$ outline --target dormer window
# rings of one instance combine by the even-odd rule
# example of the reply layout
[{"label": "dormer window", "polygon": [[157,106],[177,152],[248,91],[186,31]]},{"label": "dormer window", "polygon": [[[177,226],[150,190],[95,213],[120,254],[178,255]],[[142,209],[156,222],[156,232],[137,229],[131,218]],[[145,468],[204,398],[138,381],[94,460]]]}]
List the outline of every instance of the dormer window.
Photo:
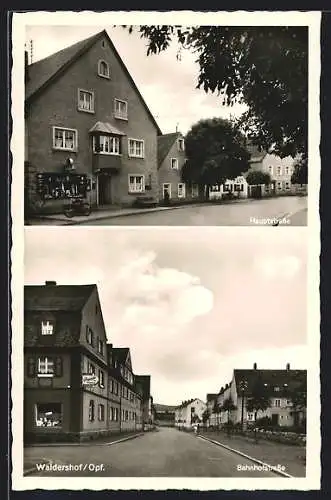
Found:
[{"label": "dormer window", "polygon": [[48,320],[46,321],[42,321],[41,324],[41,334],[44,335],[53,335],[54,329],[54,323]]},{"label": "dormer window", "polygon": [[183,152],[185,148],[184,139],[180,138],[178,140],[178,150]]},{"label": "dormer window", "polygon": [[103,60],[100,60],[98,64],[98,75],[104,78],[110,79],[110,75],[109,66],[107,62]]}]

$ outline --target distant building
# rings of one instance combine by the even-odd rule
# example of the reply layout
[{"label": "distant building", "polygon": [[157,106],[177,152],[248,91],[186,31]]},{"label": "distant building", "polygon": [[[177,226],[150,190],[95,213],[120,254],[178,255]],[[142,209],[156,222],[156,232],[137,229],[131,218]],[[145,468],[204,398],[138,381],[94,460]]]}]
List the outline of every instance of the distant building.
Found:
[{"label": "distant building", "polygon": [[135,387],[138,394],[140,394],[142,402],[142,420],[143,430],[153,425],[154,421],[153,404],[153,399],[151,395],[151,391],[150,382],[151,377],[148,375],[135,375]]},{"label": "distant building", "polygon": [[181,405],[176,408],[175,413],[175,425],[180,428],[190,429],[193,425],[197,423],[201,424],[203,414],[207,407],[205,402],[198,398],[196,398],[191,400],[183,402]]},{"label": "distant building", "polygon": [[182,181],[182,168],[186,161],[185,146],[185,142],[184,138],[180,132],[176,132],[158,136],[158,168],[159,190],[159,197],[161,201],[173,201],[178,202],[197,199],[199,198],[199,189],[198,185],[188,185]]},{"label": "distant building", "polygon": [[155,403],[154,405],[155,419],[155,424],[161,426],[174,426],[175,424],[175,411],[177,407],[173,406]]}]

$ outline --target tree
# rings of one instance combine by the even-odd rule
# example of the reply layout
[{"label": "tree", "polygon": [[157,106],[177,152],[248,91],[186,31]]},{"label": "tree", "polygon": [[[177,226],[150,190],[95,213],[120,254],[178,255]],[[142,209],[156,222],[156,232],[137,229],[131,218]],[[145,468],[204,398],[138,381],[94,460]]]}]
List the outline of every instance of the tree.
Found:
[{"label": "tree", "polygon": [[226,26],[152,26],[142,25],[138,27],[123,26],[131,32],[135,29],[147,40],[147,55],[160,53],[168,48],[173,41],[177,41],[179,48],[177,59],[181,59],[184,49],[193,50],[199,67],[197,86],[207,92],[217,92],[221,98],[221,104],[230,106],[236,103],[245,103],[249,110],[241,117],[240,124],[254,143],[268,150],[271,146],[274,152],[282,157],[307,152],[308,110],[308,28],[303,26],[252,26],[248,27]]},{"label": "tree", "polygon": [[254,412],[254,419],[256,423],[257,417],[259,411],[264,411],[271,406],[271,402],[268,393],[267,387],[263,383],[260,376],[256,381],[252,388],[251,395],[247,398],[246,407],[248,412]]},{"label": "tree", "polygon": [[230,412],[236,409],[236,406],[235,406],[231,396],[230,396],[223,402],[222,409],[222,410],[227,412],[228,419],[228,425],[230,422]]},{"label": "tree", "polygon": [[308,184],[308,162],[306,157],[304,157],[297,161],[295,165],[294,164],[294,169],[293,173],[291,177],[291,183],[294,184]]},{"label": "tree", "polygon": [[209,186],[216,184],[223,184],[226,179],[233,179],[244,172],[248,170],[250,156],[244,144],[244,138],[237,128],[229,121],[217,118],[201,120],[192,127],[187,134],[185,140],[187,160],[182,169],[182,182],[198,184],[200,192],[204,193],[207,199],[209,195]]},{"label": "tree", "polygon": [[258,171],[249,171],[246,177],[246,180],[249,185],[269,185],[271,182],[271,177],[269,173],[268,172]]},{"label": "tree", "polygon": [[295,425],[299,425],[299,418],[301,413],[305,416],[307,404],[307,389],[306,376],[300,380],[297,381],[297,383],[293,384],[291,388],[287,392],[287,398],[291,401],[292,405],[292,413],[294,416]]},{"label": "tree", "polygon": [[206,421],[207,423],[210,417],[210,414],[208,409],[207,409],[203,412],[202,417],[202,421],[205,425]]}]

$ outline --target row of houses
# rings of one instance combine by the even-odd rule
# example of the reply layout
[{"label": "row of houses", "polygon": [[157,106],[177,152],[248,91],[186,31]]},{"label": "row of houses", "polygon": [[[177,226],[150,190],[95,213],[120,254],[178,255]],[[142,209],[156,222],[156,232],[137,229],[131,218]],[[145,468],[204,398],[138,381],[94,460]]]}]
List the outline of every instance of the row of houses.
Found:
[{"label": "row of houses", "polygon": [[25,286],[24,299],[24,442],[64,440],[81,440],[110,435],[114,433],[143,430],[153,425],[152,398],[150,391],[151,377],[134,373],[132,365],[130,349],[126,347],[115,347],[108,341],[98,291],[96,285],[58,285],[51,280],[42,285]]},{"label": "row of houses", "polygon": [[[25,212],[62,212],[64,201],[77,196],[87,198],[93,206],[122,205],[132,205],[141,197],[158,202],[167,199],[180,201],[199,199],[199,187],[195,185],[186,186],[181,179],[181,170],[185,160],[185,142],[180,132],[163,134],[134,81],[105,30],[32,64],[28,64],[28,53],[25,54],[25,170]],[[293,165],[293,159],[281,160],[266,154],[260,158],[260,167],[273,175],[275,191],[290,191],[290,181]],[[224,192],[235,191],[244,196],[248,196],[248,187],[244,177],[210,189],[211,198],[220,196]],[[257,168],[256,158],[252,155],[252,167]]]},{"label": "row of houses", "polygon": [[[307,388],[307,370],[293,370],[288,363],[285,369],[258,369],[255,362],[252,369],[234,369],[231,381],[223,386],[218,393],[207,393],[207,408],[206,422],[207,426],[218,427],[228,423],[241,424],[245,427],[249,425],[256,425],[262,419],[268,419],[271,425],[282,427],[290,427],[302,425],[305,419],[306,411],[305,403]],[[259,397],[268,402],[265,409],[259,409]],[[298,394],[302,395],[300,405],[296,405],[296,398]],[[255,393],[258,386],[260,393]]]},{"label": "row of houses", "polygon": [[[306,393],[306,370],[292,370],[288,363],[285,369],[258,369],[255,362],[252,369],[234,369],[231,381],[223,386],[218,393],[208,393],[205,402],[197,397],[183,402],[175,409],[175,424],[177,428],[191,429],[193,425],[200,424],[211,428],[220,428],[228,423],[239,424],[244,427],[258,425],[259,420],[266,418],[272,426],[289,427],[302,425],[305,419],[306,411],[305,405]],[[255,399],[255,406],[260,406],[256,401],[260,398],[256,393],[256,386],[262,387],[263,399],[269,403],[265,409],[251,408],[249,402]],[[293,395],[301,393],[300,405],[296,405]]]}]

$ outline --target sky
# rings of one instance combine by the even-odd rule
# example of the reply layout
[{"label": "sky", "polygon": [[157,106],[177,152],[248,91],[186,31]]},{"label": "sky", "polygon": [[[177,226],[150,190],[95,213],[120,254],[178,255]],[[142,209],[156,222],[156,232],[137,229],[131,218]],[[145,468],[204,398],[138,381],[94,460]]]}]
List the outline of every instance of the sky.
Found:
[{"label": "sky", "polygon": [[59,284],[97,284],[108,338],[117,347],[130,347],[134,373],[151,375],[152,394],[156,403],[178,405],[182,400],[198,397],[205,400],[207,393],[214,393],[231,380],[233,369],[253,367],[283,369],[289,361],[293,369],[306,369],[308,359],[306,314],[307,272],[307,233],[304,228],[280,228],[267,234],[265,228],[190,228],[124,228],[68,228],[37,227],[25,229],[25,284],[43,284],[47,280],[54,280]]},{"label": "sky", "polygon": [[230,107],[222,106],[220,98],[215,94],[206,94],[203,90],[195,88],[198,80],[199,67],[195,60],[196,56],[187,50],[183,51],[179,62],[176,58],[178,47],[175,42],[168,50],[158,55],[146,55],[146,47],[147,41],[142,39],[136,32],[130,35],[127,30],[120,26],[115,27],[102,25],[86,26],[58,26],[50,25],[36,26],[28,25],[26,29],[26,47],[30,55],[29,61],[31,61],[30,42],[33,41],[32,62],[35,62],[105,29],[110,37],[163,133],[175,132],[176,127],[185,135],[194,123],[201,119],[217,117],[227,118],[231,116],[239,116],[246,108],[241,105]]}]

